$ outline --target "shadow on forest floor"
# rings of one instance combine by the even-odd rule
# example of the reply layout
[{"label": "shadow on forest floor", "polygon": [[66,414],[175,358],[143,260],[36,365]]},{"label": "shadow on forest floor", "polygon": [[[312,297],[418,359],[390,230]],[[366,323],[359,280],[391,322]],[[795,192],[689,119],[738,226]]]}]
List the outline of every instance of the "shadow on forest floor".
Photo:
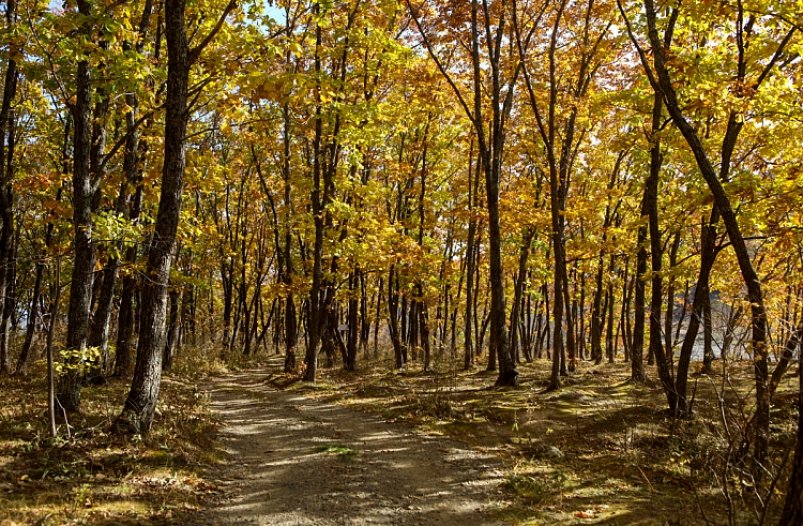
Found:
[{"label": "shadow on forest floor", "polygon": [[275,526],[318,525],[361,525],[366,524],[459,526],[505,524],[498,516],[504,501],[500,487],[504,475],[494,454],[470,448],[453,440],[414,434],[409,426],[390,423],[374,416],[293,392],[279,391],[267,385],[265,373],[247,371],[224,376],[212,382],[212,408],[225,425],[221,434],[221,442],[229,461],[218,474],[232,497],[197,519],[206,524],[259,524]]},{"label": "shadow on forest floor", "polygon": [[64,424],[60,426],[60,438],[53,440],[48,436],[46,393],[43,370],[33,366],[29,376],[4,377],[0,379],[0,390],[3,394],[3,406],[0,410],[0,525],[9,526],[20,524],[52,525],[75,524],[110,525],[181,524],[217,490],[201,474],[203,464],[216,462],[213,444],[214,426],[203,397],[190,379],[167,375],[162,384],[162,398],[151,435],[144,439],[127,440],[110,434],[111,421],[118,414],[129,383],[115,379],[102,386],[83,389],[82,412],[71,417],[72,433],[68,438]]},{"label": "shadow on forest floor", "polygon": [[[695,392],[695,419],[679,421],[667,417],[664,395],[658,385],[637,385],[629,382],[629,364],[578,364],[578,370],[564,381],[561,391],[543,392],[550,365],[544,361],[520,366],[522,382],[518,388],[491,389],[495,376],[486,372],[421,373],[416,371],[388,372],[388,363],[369,364],[356,374],[328,368],[317,384],[286,383],[288,376],[276,372],[267,377],[270,385],[329,404],[334,403],[380,416],[387,421],[409,423],[423,436],[444,436],[459,440],[474,450],[488,453],[502,461],[507,498],[514,501],[501,509],[500,518],[504,524],[698,524],[727,522],[727,507],[720,482],[722,453],[727,447],[717,401],[721,393],[728,413],[734,415],[731,425],[738,423],[743,400],[749,403],[753,380],[749,363],[732,364],[728,378],[699,376],[690,379],[690,391]],[[795,392],[795,382],[787,377],[778,394],[773,414],[775,465],[780,465],[784,451],[794,435],[796,414],[789,393]],[[752,488],[733,480],[730,489],[739,523],[757,522]],[[778,490],[770,502],[768,525],[781,504]]]}]

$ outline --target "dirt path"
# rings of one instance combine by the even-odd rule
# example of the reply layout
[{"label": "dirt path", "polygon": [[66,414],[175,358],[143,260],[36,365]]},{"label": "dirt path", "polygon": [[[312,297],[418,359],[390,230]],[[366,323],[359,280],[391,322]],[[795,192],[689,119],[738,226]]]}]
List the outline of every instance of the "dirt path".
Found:
[{"label": "dirt path", "polygon": [[494,515],[501,497],[499,486],[502,474],[491,455],[474,451],[454,441],[417,435],[405,426],[384,422],[377,417],[313,400],[298,394],[279,391],[265,384],[265,373],[241,372],[214,381],[211,394],[213,411],[224,423],[221,440],[229,459],[217,474],[231,498],[202,516],[201,524],[230,525],[313,526],[384,524],[398,526],[463,526],[505,524]]}]

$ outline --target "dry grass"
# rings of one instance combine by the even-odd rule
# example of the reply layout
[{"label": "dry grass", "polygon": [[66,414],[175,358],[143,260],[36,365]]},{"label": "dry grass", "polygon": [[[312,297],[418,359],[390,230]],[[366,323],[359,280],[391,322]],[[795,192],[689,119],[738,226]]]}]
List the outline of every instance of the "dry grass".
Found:
[{"label": "dry grass", "polygon": [[176,524],[200,507],[208,496],[218,491],[203,478],[203,468],[216,460],[213,443],[215,426],[208,409],[208,397],[199,390],[194,380],[167,374],[162,383],[161,401],[151,434],[143,439],[127,440],[110,434],[110,424],[121,408],[129,383],[114,379],[105,386],[85,388],[82,393],[82,412],[71,419],[71,437],[66,437],[66,425],[60,425],[60,438],[50,440],[46,422],[46,389],[41,368],[34,368],[27,377],[0,377],[0,390],[3,394],[3,405],[0,409],[0,524],[7,526],[14,524],[58,525],[67,524]]},{"label": "dry grass", "polygon": [[[728,367],[727,375],[693,376],[689,388],[694,397],[695,419],[675,420],[666,413],[663,392],[656,384],[635,385],[629,381],[629,364],[606,364],[597,366],[583,361],[558,392],[544,392],[550,364],[542,361],[520,367],[520,388],[493,389],[494,374],[481,371],[460,372],[445,359],[438,365],[442,373],[423,373],[413,367],[404,372],[391,372],[388,362],[363,364],[359,373],[348,373],[335,369],[324,370],[316,386],[299,383],[293,376],[273,375],[269,380],[276,386],[383,415],[387,420],[412,422],[422,433],[447,435],[499,455],[508,464],[508,487],[516,502],[502,519],[513,524],[726,524],[729,506],[723,490],[729,492],[736,523],[759,523],[761,505],[773,476],[765,476],[757,491],[750,474],[727,460],[728,446],[738,441],[739,429],[750,415],[753,383],[751,363],[736,363]],[[778,473],[796,430],[796,381],[790,372],[779,390],[773,409],[773,455],[767,468],[770,473]],[[769,499],[767,524],[771,524],[782,503],[783,482]]]},{"label": "dry grass", "polygon": [[[550,366],[544,361],[520,367],[520,388],[491,389],[496,375],[478,370],[462,372],[443,356],[436,364],[440,373],[424,373],[415,367],[396,373],[388,362],[362,362],[358,373],[324,368],[316,385],[303,384],[295,375],[271,374],[268,381],[274,386],[381,415],[388,421],[406,421],[425,434],[447,435],[498,456],[507,467],[506,485],[512,505],[500,506],[505,524],[726,524],[728,512],[727,488],[736,524],[757,523],[771,475],[762,480],[757,493],[749,474],[728,461],[727,452],[750,414],[753,383],[750,363],[733,364],[725,375],[692,377],[689,390],[694,392],[696,418],[676,421],[664,411],[664,397],[658,385],[632,385],[627,364],[595,365],[583,362],[558,392],[543,392]],[[47,439],[44,371],[34,368],[28,378],[0,378],[4,402],[0,410],[0,525],[25,524],[191,524],[194,512],[220,494],[215,485],[204,478],[205,468],[217,461],[214,440],[216,426],[209,411],[207,397],[199,387],[207,373],[225,374],[226,368],[212,348],[184,356],[177,371],[164,377],[160,406],[152,434],[143,440],[127,441],[109,434],[110,424],[121,407],[128,385],[119,381],[84,390],[83,415],[72,420],[72,438]],[[796,428],[796,382],[790,373],[781,385],[773,409],[773,455],[767,469],[787,479],[780,467]],[[782,481],[769,499],[768,525],[774,523],[784,489]],[[270,370],[278,370],[280,359],[271,358]],[[235,367],[254,366],[244,361]]]}]

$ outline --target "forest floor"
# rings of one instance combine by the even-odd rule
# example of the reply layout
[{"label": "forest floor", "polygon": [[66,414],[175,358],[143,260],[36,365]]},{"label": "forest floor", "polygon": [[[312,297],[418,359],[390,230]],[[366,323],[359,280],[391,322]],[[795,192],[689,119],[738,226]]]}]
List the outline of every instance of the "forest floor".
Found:
[{"label": "forest floor", "polygon": [[62,422],[57,439],[50,439],[47,422],[47,393],[44,366],[38,363],[32,365],[27,376],[0,376],[0,526],[32,525],[41,526],[73,525],[118,526],[191,524],[196,513],[221,491],[204,476],[209,467],[219,462],[215,439],[218,425],[210,413],[207,393],[198,389],[203,370],[191,368],[165,375],[162,384],[159,405],[151,434],[131,440],[110,433],[111,424],[121,408],[131,381],[111,378],[105,385],[83,388],[81,413],[69,417],[70,432]]},{"label": "forest floor", "polygon": [[469,447],[457,441],[415,433],[410,426],[387,422],[381,418],[295,392],[281,391],[267,384],[265,372],[243,371],[214,380],[211,387],[213,412],[225,423],[221,435],[222,445],[229,460],[216,477],[232,497],[202,516],[208,525],[236,525],[305,526],[381,524],[403,526],[455,526],[504,524],[497,516],[503,497],[500,487],[504,479],[499,461],[493,453]]},{"label": "forest floor", "polygon": [[544,360],[521,366],[519,388],[493,389],[494,372],[457,370],[448,359],[435,364],[440,373],[424,373],[418,367],[394,372],[386,361],[363,362],[358,373],[323,368],[316,384],[301,383],[296,375],[281,374],[281,358],[208,371],[196,365],[210,361],[204,357],[165,377],[153,432],[146,438],[129,441],[108,432],[124,398],[128,382],[114,380],[102,387],[85,388],[82,415],[73,417],[70,437],[47,438],[45,392],[40,369],[25,377],[0,377],[0,525],[122,524],[275,525],[279,526],[391,524],[395,525],[678,524],[727,524],[729,507],[735,524],[761,523],[761,498],[770,502],[765,524],[774,524],[783,496],[784,458],[796,430],[796,380],[790,371],[779,389],[773,409],[771,472],[780,472],[780,483],[767,493],[771,477],[766,477],[757,498],[749,473],[727,460],[750,413],[752,374],[749,362],[730,365],[727,375],[694,375],[690,380],[696,418],[678,421],[667,416],[660,386],[631,384],[628,364],[581,364],[556,393],[543,391],[550,365]]},{"label": "forest floor", "polygon": [[[546,361],[520,366],[521,386],[512,390],[491,388],[496,375],[484,371],[462,372],[440,363],[441,374],[390,370],[387,362],[364,366],[358,374],[324,368],[316,385],[299,382],[296,376],[281,374],[278,359],[257,371],[250,370],[216,381],[212,406],[225,423],[223,439],[234,467],[228,468],[229,488],[238,497],[212,514],[223,524],[331,525],[394,524],[726,524],[729,508],[737,525],[761,522],[761,506],[750,475],[725,460],[736,444],[738,426],[744,426],[750,412],[752,369],[749,363],[738,363],[712,376],[696,374],[689,380],[697,418],[678,421],[667,416],[663,394],[656,384],[636,385],[629,381],[629,364],[593,364],[583,361],[557,392],[544,392],[549,366]],[[796,380],[790,371],[779,390],[773,412],[773,471],[778,472],[796,430]],[[766,523],[771,525],[782,504],[782,482],[771,491]]]}]

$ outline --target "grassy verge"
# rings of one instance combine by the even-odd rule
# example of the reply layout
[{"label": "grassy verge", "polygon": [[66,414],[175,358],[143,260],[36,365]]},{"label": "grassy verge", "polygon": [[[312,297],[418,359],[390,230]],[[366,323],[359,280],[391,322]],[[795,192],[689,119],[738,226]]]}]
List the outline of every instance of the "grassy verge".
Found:
[{"label": "grassy verge", "polygon": [[197,379],[166,374],[163,381],[159,407],[151,435],[141,439],[127,440],[110,434],[110,424],[120,409],[129,385],[127,381],[113,380],[103,386],[85,388],[82,393],[82,413],[71,418],[69,437],[65,424],[60,426],[60,437],[54,440],[49,437],[46,421],[46,390],[43,371],[34,368],[27,377],[0,377],[0,391],[3,395],[3,404],[0,408],[0,525],[35,524],[39,525],[88,524],[94,525],[177,524],[201,507],[201,503],[218,490],[203,477],[204,468],[216,461],[214,447],[215,426],[208,408],[207,396],[197,388]]}]

